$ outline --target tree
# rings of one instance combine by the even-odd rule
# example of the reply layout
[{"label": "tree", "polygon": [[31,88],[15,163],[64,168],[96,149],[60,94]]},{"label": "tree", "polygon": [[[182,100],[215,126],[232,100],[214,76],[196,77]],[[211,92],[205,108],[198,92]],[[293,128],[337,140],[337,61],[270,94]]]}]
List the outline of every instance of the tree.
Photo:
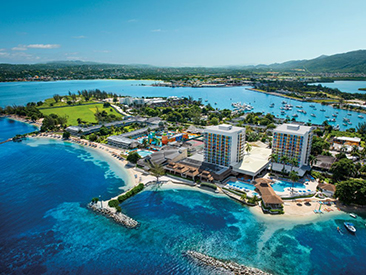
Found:
[{"label": "tree", "polygon": [[317,158],[313,155],[309,155],[309,163],[311,166],[317,163]]},{"label": "tree", "polygon": [[291,171],[289,175],[290,178],[292,182],[295,182],[299,180],[299,176],[297,172],[298,171]]},{"label": "tree", "polygon": [[280,162],[281,164],[282,162],[283,166],[282,172],[284,175],[285,171],[285,165],[289,162],[289,158],[285,155],[283,155],[282,157],[281,155]]},{"label": "tree", "polygon": [[269,157],[269,159],[271,163],[271,173],[273,169],[273,163],[277,163],[278,161],[278,155],[274,153],[272,153]]},{"label": "tree", "polygon": [[364,136],[365,134],[366,136],[366,122],[362,122],[364,123],[358,123],[358,126],[356,128],[358,133]]},{"label": "tree", "polygon": [[141,157],[136,151],[133,151],[132,153],[131,151],[127,157],[127,160],[132,163],[136,164],[137,162]]},{"label": "tree", "polygon": [[159,181],[159,177],[163,176],[165,174],[165,170],[164,170],[163,166],[159,165],[160,164],[151,163],[150,167],[150,171],[149,171],[151,175],[155,176],[157,180],[156,179],[157,184]]},{"label": "tree", "polygon": [[291,165],[291,171],[293,171],[293,168],[298,165],[298,161],[297,158],[292,158],[289,160],[289,164]]},{"label": "tree", "polygon": [[92,198],[91,202],[93,203],[97,203],[99,200],[99,198],[97,197],[93,197],[95,198]]},{"label": "tree", "polygon": [[334,195],[336,197],[343,202],[348,204],[349,203],[353,203],[361,205],[366,205],[366,180],[362,179],[350,179],[348,180],[339,182],[336,186],[336,191]]},{"label": "tree", "polygon": [[349,177],[354,176],[357,174],[357,170],[352,160],[350,160],[346,158],[342,158],[332,164],[330,171],[333,175],[333,180],[335,181],[339,181],[347,179]]},{"label": "tree", "polygon": [[66,131],[64,131],[63,134],[63,139],[69,139],[71,135],[70,132]]},{"label": "tree", "polygon": [[248,143],[247,142],[245,149],[247,153],[248,155],[249,153],[252,149],[252,145]]},{"label": "tree", "polygon": [[214,125],[218,125],[219,123],[219,119],[216,117],[214,117],[210,120],[210,124]]}]

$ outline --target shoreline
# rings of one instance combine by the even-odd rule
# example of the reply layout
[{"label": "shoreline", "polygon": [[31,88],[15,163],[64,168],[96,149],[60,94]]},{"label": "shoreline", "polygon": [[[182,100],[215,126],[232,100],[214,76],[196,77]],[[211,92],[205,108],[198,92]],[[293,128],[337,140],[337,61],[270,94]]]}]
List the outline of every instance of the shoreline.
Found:
[{"label": "shoreline", "polygon": [[35,127],[39,130],[40,129],[42,125],[42,121],[40,120],[36,121],[32,121],[23,117],[16,115],[0,115],[0,117],[5,118],[16,121],[28,124],[29,125],[31,125]]}]

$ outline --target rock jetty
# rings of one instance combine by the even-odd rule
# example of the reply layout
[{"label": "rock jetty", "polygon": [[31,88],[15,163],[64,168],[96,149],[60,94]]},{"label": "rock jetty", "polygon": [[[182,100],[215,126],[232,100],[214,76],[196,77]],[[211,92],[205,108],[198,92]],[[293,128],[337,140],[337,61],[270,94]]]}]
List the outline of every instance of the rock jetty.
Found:
[{"label": "rock jetty", "polygon": [[105,216],[112,219],[113,220],[117,223],[122,225],[128,228],[136,228],[139,224],[138,222],[124,214],[115,212],[107,208],[102,208],[98,205],[95,203],[88,203],[88,208],[97,213]]},{"label": "rock jetty", "polygon": [[224,269],[235,274],[246,275],[270,275],[270,273],[267,273],[259,269],[245,266],[243,265],[238,264],[234,262],[225,262],[206,255],[193,251],[186,251],[188,252],[184,253],[193,259],[205,265],[214,267]]}]

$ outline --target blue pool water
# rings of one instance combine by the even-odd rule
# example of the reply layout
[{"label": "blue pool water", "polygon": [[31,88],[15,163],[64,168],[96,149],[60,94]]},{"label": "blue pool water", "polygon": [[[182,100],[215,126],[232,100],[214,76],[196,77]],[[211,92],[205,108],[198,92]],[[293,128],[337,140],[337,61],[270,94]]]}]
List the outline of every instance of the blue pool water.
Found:
[{"label": "blue pool water", "polygon": [[147,156],[152,154],[153,152],[143,150],[140,150],[139,152],[138,150],[138,154],[143,158]]},{"label": "blue pool water", "polygon": [[290,187],[301,189],[306,189],[306,186],[304,184],[296,182],[289,182],[281,180],[277,180],[279,181],[275,181],[272,185],[272,189],[273,187],[274,191],[280,192],[284,192],[285,190],[283,189]]},{"label": "blue pool water", "polygon": [[[66,142],[41,139],[32,139],[19,143],[10,142],[0,145],[0,274],[221,274],[211,269],[197,265],[182,254],[188,250],[195,250],[219,258],[257,267],[275,274],[365,274],[366,237],[365,218],[352,219],[347,214],[330,217],[326,215],[314,215],[315,220],[301,223],[289,220],[267,220],[253,214],[250,209],[221,195],[189,190],[163,190],[156,187],[142,192],[120,204],[124,212],[141,223],[139,229],[129,230],[87,210],[86,205],[92,197],[100,195],[105,199],[114,196],[126,189],[127,175],[113,160],[90,148],[86,148]],[[342,237],[335,228],[351,220],[357,228],[357,235],[346,233]]]},{"label": "blue pool water", "polygon": [[228,181],[227,184],[234,186],[239,186],[239,188],[249,189],[249,190],[253,191],[255,190],[255,186],[249,183],[246,183],[241,181],[237,181],[233,182],[234,181]]}]

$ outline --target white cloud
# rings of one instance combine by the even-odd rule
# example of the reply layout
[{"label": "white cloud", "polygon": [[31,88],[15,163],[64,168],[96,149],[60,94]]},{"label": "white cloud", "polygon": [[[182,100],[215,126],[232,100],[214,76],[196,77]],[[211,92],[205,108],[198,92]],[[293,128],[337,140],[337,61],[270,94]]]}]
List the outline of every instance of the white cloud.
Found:
[{"label": "white cloud", "polygon": [[134,23],[138,21],[137,19],[131,19],[126,22],[130,23]]},{"label": "white cloud", "polygon": [[107,50],[94,50],[94,52],[104,53],[108,53],[111,51]]},{"label": "white cloud", "polygon": [[5,50],[4,48],[0,48],[0,52],[2,51],[6,51]]},{"label": "white cloud", "polygon": [[28,48],[43,49],[50,49],[59,48],[62,46],[58,44],[31,44],[26,47]]},{"label": "white cloud", "polygon": [[151,32],[162,32],[162,30],[160,29],[153,29],[155,30],[151,30]]},{"label": "white cloud", "polygon": [[81,36],[74,36],[71,38],[78,39],[84,39],[87,37],[83,35],[79,35]]},{"label": "white cloud", "polygon": [[19,45],[16,47],[11,48],[11,50],[16,51],[23,51],[27,50],[27,46],[25,45]]}]

